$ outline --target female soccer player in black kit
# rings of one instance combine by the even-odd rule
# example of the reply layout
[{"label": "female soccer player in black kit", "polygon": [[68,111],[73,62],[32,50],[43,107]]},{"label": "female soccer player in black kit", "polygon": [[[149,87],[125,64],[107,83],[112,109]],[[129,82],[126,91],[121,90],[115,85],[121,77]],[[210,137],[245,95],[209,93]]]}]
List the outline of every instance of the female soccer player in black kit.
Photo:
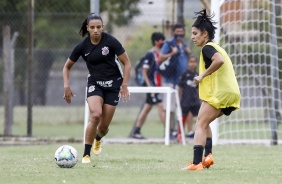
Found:
[{"label": "female soccer player in black kit", "polygon": [[[86,130],[84,154],[83,153],[82,163],[90,163],[90,152],[93,144],[93,151],[95,155],[99,155],[101,152],[101,138],[106,135],[117,105],[120,99],[126,102],[129,98],[130,94],[127,87],[129,79],[131,66],[130,61],[124,49],[119,41],[109,34],[102,31],[104,27],[102,18],[98,14],[91,13],[84,21],[80,30],[81,37],[88,36],[80,42],[73,50],[66,62],[63,69],[64,89],[64,98],[68,104],[72,103],[70,98],[74,96],[69,85],[69,76],[70,70],[79,57],[81,56],[86,63],[89,73],[87,83],[87,100],[90,112],[90,119]],[[118,61],[119,59],[124,66],[124,71],[122,72],[121,67]]]}]

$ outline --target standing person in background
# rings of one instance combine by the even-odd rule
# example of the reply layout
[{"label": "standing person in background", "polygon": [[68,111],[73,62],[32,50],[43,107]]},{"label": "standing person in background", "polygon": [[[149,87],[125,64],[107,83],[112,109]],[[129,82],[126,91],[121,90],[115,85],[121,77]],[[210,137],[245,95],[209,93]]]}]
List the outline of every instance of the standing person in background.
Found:
[{"label": "standing person in background", "polygon": [[[165,42],[161,50],[160,57],[159,61],[161,62],[159,69],[159,70],[163,77],[162,86],[170,87],[176,89],[177,85],[178,85],[181,74],[187,69],[187,61],[189,57],[190,51],[189,47],[187,45],[184,41],[185,32],[184,25],[180,23],[178,23],[174,25],[172,29],[173,33],[173,37],[169,40]],[[176,103],[174,95],[172,98],[171,105],[172,103],[171,110],[171,124],[173,124],[174,120],[173,118],[175,117],[174,112],[176,107]],[[171,125],[171,132],[175,128]],[[166,104],[166,98],[164,98],[164,104]],[[165,110],[166,106],[164,106]],[[176,135],[171,135],[174,136]]]},{"label": "standing person in background", "polygon": [[[192,138],[194,137],[193,124],[193,118],[197,116],[198,116],[198,112],[201,104],[198,93],[198,85],[193,82],[194,78],[198,76],[198,74],[196,70],[197,68],[197,62],[198,62],[196,57],[192,55],[192,56],[189,57],[188,64],[188,69],[182,74],[179,85],[178,92],[179,90],[180,102],[182,111],[182,115],[183,127],[187,122],[188,128],[188,132],[186,136],[188,138]],[[180,128],[178,128],[178,135],[177,140],[181,142],[182,138],[180,132]]]},{"label": "standing person in background", "polygon": [[[156,86],[158,81],[156,69],[157,67],[157,63],[159,59],[159,53],[165,39],[164,35],[163,34],[158,32],[154,32],[151,37],[152,45],[153,43],[153,48],[148,51],[143,62],[143,66],[142,73],[144,79],[144,83],[143,86]],[[153,105],[157,105],[159,116],[163,125],[165,122],[165,114],[163,110],[162,99],[161,101],[160,94],[156,93],[147,93],[146,96],[146,101],[143,107],[138,116],[137,121],[132,134],[131,137],[137,139],[146,139],[142,135],[140,130],[145,122],[146,119],[153,106]]]},{"label": "standing person in background", "polygon": [[[107,134],[109,130],[108,128],[110,124],[116,109],[116,107],[120,99],[123,101],[127,101],[130,95],[127,87],[130,75],[131,66],[130,61],[124,49],[118,40],[109,34],[103,32],[104,27],[102,18],[98,14],[91,13],[84,21],[80,30],[81,37],[88,36],[80,42],[74,49],[66,62],[63,69],[64,89],[64,98],[67,103],[71,104],[71,98],[74,96],[70,88],[69,81],[69,76],[70,70],[80,56],[83,58],[86,63],[89,73],[87,83],[87,98],[90,114],[90,119],[86,129],[85,140],[84,155],[83,153],[82,163],[90,163],[90,152],[93,144],[93,151],[95,155],[99,155],[101,152],[101,138]],[[124,66],[124,75],[117,59],[118,58]]]},{"label": "standing person in background", "polygon": [[[199,70],[200,75],[194,78],[195,85],[199,85],[199,95],[202,102],[199,112],[195,131],[193,153],[194,153],[193,162],[181,170],[202,170],[209,167],[215,163],[212,154],[212,132],[209,124],[214,120],[224,114],[228,116],[235,110],[240,108],[240,99],[241,97],[239,88],[231,60],[225,50],[218,45],[212,42],[214,38],[216,28],[211,16],[207,16],[205,9],[196,13],[197,18],[192,27],[192,40],[196,46],[202,47],[200,55],[200,65]],[[205,149],[204,157],[202,156]]]}]

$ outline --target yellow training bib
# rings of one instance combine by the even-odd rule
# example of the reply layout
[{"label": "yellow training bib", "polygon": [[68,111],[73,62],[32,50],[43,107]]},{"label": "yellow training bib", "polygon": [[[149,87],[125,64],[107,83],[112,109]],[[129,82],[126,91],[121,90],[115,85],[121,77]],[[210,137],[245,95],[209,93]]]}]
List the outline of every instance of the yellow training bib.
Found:
[{"label": "yellow training bib", "polygon": [[[236,109],[240,108],[240,101],[241,97],[239,88],[231,60],[225,50],[218,45],[212,42],[209,42],[205,45],[210,45],[216,49],[223,57],[224,61],[220,68],[210,75],[205,77],[199,84],[199,95],[201,100],[205,101],[211,105],[218,109],[230,107],[235,107]],[[199,73],[202,74],[205,70],[205,65],[202,50],[200,54],[200,58]]]}]

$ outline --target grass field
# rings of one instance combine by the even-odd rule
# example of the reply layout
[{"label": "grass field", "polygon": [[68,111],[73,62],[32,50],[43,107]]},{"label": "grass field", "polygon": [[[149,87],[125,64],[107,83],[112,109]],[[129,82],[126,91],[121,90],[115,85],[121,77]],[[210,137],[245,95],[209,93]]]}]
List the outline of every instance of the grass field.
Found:
[{"label": "grass field", "polygon": [[[35,106],[33,110],[33,136],[38,137],[65,137],[78,139],[82,139],[83,135],[83,128],[84,108],[75,106],[61,107],[48,107]],[[228,117],[224,117],[225,122],[224,124],[221,118],[219,128],[220,138],[227,139],[231,138],[236,139],[270,139],[270,126],[266,123],[255,123],[255,121],[251,121],[255,113],[259,115],[255,118],[263,119],[263,109],[245,109],[234,112],[233,116],[238,120],[228,119]],[[136,119],[140,107],[118,107],[110,127],[110,131],[107,137],[112,138],[123,138],[128,136]],[[153,108],[152,112],[148,116],[147,120],[142,129],[142,133],[147,137],[164,137],[164,129],[159,119],[156,108]],[[14,114],[14,118],[13,135],[26,135],[26,107],[15,107]],[[278,138],[282,138],[282,128],[279,126]],[[0,107],[0,117],[4,117],[4,112],[3,107]],[[0,126],[0,135],[3,131],[3,126]],[[2,124],[3,119],[0,119],[0,123]]]},{"label": "grass field", "polygon": [[[123,144],[105,144],[103,147],[103,153],[98,157],[92,158],[92,163],[88,165],[83,165],[80,163],[83,150],[83,144],[77,144],[69,143],[77,149],[79,153],[79,162],[73,169],[61,169],[55,164],[54,157],[54,153],[61,144],[44,145],[36,146],[0,146],[0,184],[4,184],[8,183],[15,184],[30,184],[37,183],[43,184],[72,183],[123,184],[130,183],[139,184],[143,183],[152,184],[178,184],[199,183],[216,184],[259,183],[263,184],[268,183],[274,184],[282,182],[282,160],[280,156],[282,151],[282,146],[260,146],[234,145],[216,146],[214,149],[215,164],[211,169],[200,172],[194,172],[180,171],[180,168],[185,166],[188,162],[192,160],[192,146],[173,145],[169,146],[148,144],[131,144],[127,145]],[[34,115],[33,136],[38,137],[60,137],[77,138],[82,140],[83,132],[83,119],[84,109],[80,107],[54,108],[55,107],[35,107],[33,111]],[[107,138],[122,138],[127,137],[132,127],[139,109],[137,108],[124,108],[118,108],[110,128]],[[148,118],[142,130],[143,134],[148,137],[164,137],[164,129],[160,122],[155,108]],[[26,135],[26,109],[23,107],[16,107],[14,112],[15,116],[15,122],[13,128],[13,135]],[[245,127],[239,124],[231,124],[227,123],[225,129],[228,130],[243,130],[247,131],[253,127],[246,123]],[[259,129],[267,128],[266,124],[258,124],[255,126]],[[0,117],[3,117],[3,108],[0,108]],[[3,126],[0,126],[0,132],[3,132]],[[280,126],[279,139],[282,132]],[[246,138],[251,134],[243,134]]]},{"label": "grass field", "polygon": [[93,156],[92,163],[88,165],[80,164],[83,147],[81,144],[71,144],[79,151],[79,162],[73,169],[61,169],[55,163],[54,158],[54,152],[61,145],[55,145],[0,147],[0,183],[23,184],[58,184],[62,183],[77,184],[89,183],[102,184],[145,184],[185,184],[196,183],[219,184],[248,184],[252,183],[257,184],[264,184],[268,183],[275,184],[281,183],[282,179],[282,169],[281,158],[282,146],[273,147],[259,146],[218,146],[214,147],[215,165],[208,170],[201,171],[197,172],[193,171],[181,171],[180,168],[185,166],[188,161],[192,159],[192,147],[176,145],[169,146],[157,145],[127,145],[109,144],[103,145],[103,152],[99,157]]}]

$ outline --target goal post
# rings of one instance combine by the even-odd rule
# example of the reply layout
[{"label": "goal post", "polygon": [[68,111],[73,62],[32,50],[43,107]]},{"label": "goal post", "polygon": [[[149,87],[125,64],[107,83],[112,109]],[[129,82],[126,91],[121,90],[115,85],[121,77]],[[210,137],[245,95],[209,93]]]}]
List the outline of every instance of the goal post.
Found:
[{"label": "goal post", "polygon": [[[215,32],[215,36],[213,41],[218,44],[219,44],[220,40],[220,18],[219,20],[220,14],[220,7],[223,2],[223,0],[211,0],[211,11],[210,13],[214,15],[213,19],[216,23],[215,26],[217,28]],[[212,131],[212,135],[213,145],[217,145],[218,143],[219,138],[218,127],[218,119],[215,119],[210,125]]]},{"label": "goal post", "polygon": [[243,143],[247,144],[251,143],[270,144],[275,145],[279,143],[279,136],[282,132],[279,128],[279,123],[281,123],[281,108],[282,100],[281,98],[282,92],[281,88],[282,82],[281,78],[282,74],[282,19],[281,11],[282,7],[281,1],[273,0],[256,0],[248,1],[242,0],[220,1],[212,0],[212,1],[221,3],[219,14],[220,24],[220,44],[228,53],[232,61],[241,92],[241,109],[231,114],[231,116],[225,116],[220,118],[218,124],[218,133],[219,143]]},{"label": "goal post", "polygon": [[[177,111],[176,112],[177,118],[179,125],[182,137],[185,137],[184,132],[181,109],[178,92],[177,90],[170,87],[137,87],[131,86],[133,87],[128,87],[130,94],[137,93],[161,93],[166,94],[166,112],[165,131],[165,136],[164,141],[165,145],[169,145],[170,141],[170,115],[171,103],[171,99],[172,95],[175,95]],[[86,100],[84,110],[85,111],[84,118],[84,140],[85,136],[86,129],[89,119],[89,108]],[[185,139],[182,139],[182,144],[186,146],[186,142]],[[85,91],[85,97],[87,93],[87,87]]]}]

